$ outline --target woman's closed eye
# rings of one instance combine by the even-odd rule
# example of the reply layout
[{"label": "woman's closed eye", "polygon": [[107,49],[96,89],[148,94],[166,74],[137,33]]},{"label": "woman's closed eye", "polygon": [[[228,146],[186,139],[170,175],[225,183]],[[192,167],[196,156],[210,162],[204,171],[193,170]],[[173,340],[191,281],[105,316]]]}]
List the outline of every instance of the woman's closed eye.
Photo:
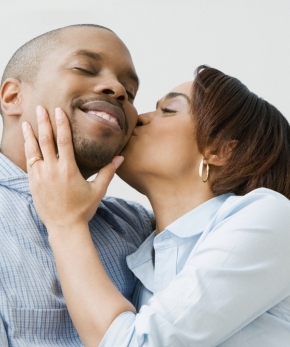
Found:
[{"label": "woman's closed eye", "polygon": [[161,108],[162,113],[166,114],[170,114],[171,115],[177,112],[176,110],[168,108],[164,107],[166,108]]}]

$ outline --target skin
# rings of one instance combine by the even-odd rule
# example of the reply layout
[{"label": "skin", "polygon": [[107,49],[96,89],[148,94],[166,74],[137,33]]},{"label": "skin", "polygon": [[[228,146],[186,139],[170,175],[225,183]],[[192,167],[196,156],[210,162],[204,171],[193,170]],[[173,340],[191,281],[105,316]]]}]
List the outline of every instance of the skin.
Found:
[{"label": "skin", "polygon": [[[60,156],[56,158],[53,143],[53,137],[48,117],[45,111],[39,107],[38,112],[39,137],[48,139],[40,144],[39,148],[31,127],[27,123],[23,124],[27,161],[31,158],[31,148],[37,148],[37,156],[42,151],[45,160],[36,162],[31,168],[28,164],[28,172],[32,194],[36,208],[49,233],[49,240],[52,247],[63,291],[71,317],[85,346],[96,346],[102,339],[107,330],[119,314],[128,311],[135,313],[134,307],[121,294],[111,282],[104,270],[90,236],[88,224],[106,191],[108,185],[123,158],[118,156],[109,164],[101,169],[95,180],[88,182],[82,178],[73,159],[73,150],[71,144],[71,135],[67,118],[59,108],[56,113],[57,137]],[[161,232],[165,226],[195,207],[213,197],[210,187],[210,180],[204,183],[198,175],[198,166],[203,157],[213,168],[223,165],[226,157],[211,154],[210,147],[202,154],[198,152],[194,134],[194,124],[189,106],[191,83],[186,83],[170,91],[179,95],[169,94],[160,100],[155,111],[139,116],[139,122],[127,146],[124,150],[125,161],[119,169],[119,175],[148,196],[155,212],[157,224],[157,233]],[[44,180],[47,184],[43,185]]]},{"label": "skin", "polygon": [[[129,51],[120,39],[113,33],[104,29],[88,27],[72,27],[62,30],[60,37],[60,45],[43,59],[36,79],[32,84],[12,78],[7,79],[3,84],[1,90],[1,102],[4,115],[4,129],[1,152],[25,171],[26,165],[21,132],[21,125],[24,120],[30,123],[36,135],[38,135],[35,114],[36,105],[42,104],[51,116],[56,107],[61,107],[69,118],[73,135],[75,158],[82,175],[86,178],[97,172],[101,167],[109,163],[115,155],[119,153],[128,140],[137,120],[137,113],[133,105],[133,101],[138,89],[138,80]],[[54,134],[56,137],[56,128],[53,116],[51,120]],[[44,137],[41,141],[47,141]]]},{"label": "skin", "polygon": [[[129,142],[122,152],[125,159],[123,164],[118,170],[118,175],[136,189],[147,196],[153,208],[157,222],[157,231],[161,231],[172,222],[205,201],[213,197],[209,185],[202,182],[198,174],[198,169],[203,156],[199,151],[195,139],[195,130],[193,118],[190,112],[190,100],[192,81],[181,84],[173,89],[165,96],[158,101],[155,110],[139,116],[137,126],[134,130]],[[208,150],[205,156],[209,159],[208,163],[213,163],[214,158]]]}]

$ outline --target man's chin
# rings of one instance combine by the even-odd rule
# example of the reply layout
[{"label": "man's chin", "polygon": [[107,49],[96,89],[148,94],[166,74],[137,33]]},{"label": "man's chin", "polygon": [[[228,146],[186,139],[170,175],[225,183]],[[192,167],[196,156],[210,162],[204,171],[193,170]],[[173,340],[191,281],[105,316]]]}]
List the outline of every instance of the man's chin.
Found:
[{"label": "man's chin", "polygon": [[114,156],[115,155],[110,155],[94,158],[89,157],[89,158],[80,157],[80,155],[75,155],[76,159],[76,162],[79,169],[84,178],[88,179],[87,178],[97,173],[101,168],[105,166],[111,162]]},{"label": "man's chin", "polygon": [[88,177],[96,173],[103,167],[111,162],[114,157],[122,150],[123,144],[115,144],[109,143],[103,139],[99,141],[88,140],[87,138],[81,138],[77,135],[73,136],[74,148],[76,162],[82,175]]}]

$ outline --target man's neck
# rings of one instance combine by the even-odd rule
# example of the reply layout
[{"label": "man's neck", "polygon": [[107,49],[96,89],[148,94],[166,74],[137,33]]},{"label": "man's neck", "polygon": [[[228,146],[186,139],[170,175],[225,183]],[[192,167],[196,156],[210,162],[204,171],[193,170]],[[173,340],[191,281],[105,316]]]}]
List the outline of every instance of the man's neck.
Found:
[{"label": "man's neck", "polygon": [[25,155],[24,150],[17,150],[17,146],[13,147],[14,146],[7,146],[12,148],[7,148],[7,147],[3,141],[2,143],[0,152],[12,162],[20,168],[25,172],[27,172]]}]

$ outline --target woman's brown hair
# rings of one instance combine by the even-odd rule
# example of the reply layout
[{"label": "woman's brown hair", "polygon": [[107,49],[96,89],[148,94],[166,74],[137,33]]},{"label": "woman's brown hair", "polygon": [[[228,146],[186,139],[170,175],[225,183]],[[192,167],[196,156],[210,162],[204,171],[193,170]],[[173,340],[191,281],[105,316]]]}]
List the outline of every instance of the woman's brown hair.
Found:
[{"label": "woman's brown hair", "polygon": [[232,151],[230,158],[225,166],[221,167],[211,184],[212,189],[215,195],[220,195],[225,193],[232,192],[238,195],[243,195],[256,188],[265,187],[276,191],[290,198],[290,126],[285,117],[273,106],[253,93],[237,79],[227,75],[218,70],[203,65],[197,68],[192,90],[192,111],[196,127],[196,137],[199,150],[202,154],[209,144],[217,154],[229,141],[234,141],[235,145]]}]

